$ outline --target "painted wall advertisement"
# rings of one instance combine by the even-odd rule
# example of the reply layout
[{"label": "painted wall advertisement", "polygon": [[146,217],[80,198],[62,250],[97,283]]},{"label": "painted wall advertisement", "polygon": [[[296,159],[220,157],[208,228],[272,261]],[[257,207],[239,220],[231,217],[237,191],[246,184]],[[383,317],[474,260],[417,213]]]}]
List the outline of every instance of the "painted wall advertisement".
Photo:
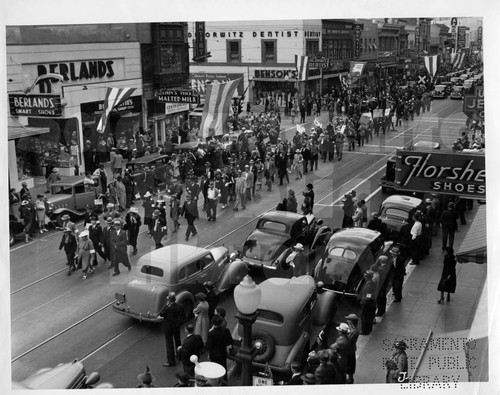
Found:
[{"label": "painted wall advertisement", "polygon": [[399,190],[405,190],[430,193],[429,192],[441,193],[451,195],[459,195],[466,198],[485,198],[486,186],[485,158],[484,153],[452,153],[405,150],[398,150],[396,158],[396,172],[395,181]]}]

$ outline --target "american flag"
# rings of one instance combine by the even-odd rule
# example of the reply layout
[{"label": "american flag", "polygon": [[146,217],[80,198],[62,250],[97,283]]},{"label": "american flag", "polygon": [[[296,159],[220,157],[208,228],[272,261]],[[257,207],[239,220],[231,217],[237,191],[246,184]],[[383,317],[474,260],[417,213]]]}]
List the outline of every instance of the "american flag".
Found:
[{"label": "american flag", "polygon": [[113,109],[115,107],[127,99],[131,96],[135,89],[136,88],[108,88],[104,101],[103,106],[103,112],[96,130],[100,133],[102,133],[105,131],[109,114]]},{"label": "american flag", "polygon": [[438,68],[438,55],[434,55],[432,56],[424,56],[424,63],[426,68],[429,73],[431,80],[433,80]]},{"label": "american flag", "polygon": [[455,69],[460,69],[465,57],[465,53],[463,52],[459,52],[461,53],[452,53],[451,56],[451,62],[454,70]]},{"label": "american flag", "polygon": [[308,73],[309,57],[307,56],[303,56],[295,55],[295,62],[298,75],[298,81],[306,81],[308,78]]},{"label": "american flag", "polygon": [[207,85],[205,98],[205,102],[200,125],[200,130],[204,138],[211,136],[224,135],[227,122],[231,100],[236,89],[240,79],[233,80],[223,83],[214,83]]}]

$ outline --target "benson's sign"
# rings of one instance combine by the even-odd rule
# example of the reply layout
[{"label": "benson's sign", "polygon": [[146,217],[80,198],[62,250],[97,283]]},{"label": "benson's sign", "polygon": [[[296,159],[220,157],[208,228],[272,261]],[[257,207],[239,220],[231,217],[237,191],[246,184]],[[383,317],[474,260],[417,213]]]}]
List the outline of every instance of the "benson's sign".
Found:
[{"label": "benson's sign", "polygon": [[60,95],[36,95],[14,94],[9,94],[10,113],[14,116],[26,116],[49,117],[60,117],[62,113],[61,99]]},{"label": "benson's sign", "polygon": [[486,178],[485,167],[485,157],[483,153],[451,153],[404,150],[397,150],[395,182],[398,190],[406,190],[422,192],[433,192],[473,198],[484,198],[486,190],[485,185]]}]

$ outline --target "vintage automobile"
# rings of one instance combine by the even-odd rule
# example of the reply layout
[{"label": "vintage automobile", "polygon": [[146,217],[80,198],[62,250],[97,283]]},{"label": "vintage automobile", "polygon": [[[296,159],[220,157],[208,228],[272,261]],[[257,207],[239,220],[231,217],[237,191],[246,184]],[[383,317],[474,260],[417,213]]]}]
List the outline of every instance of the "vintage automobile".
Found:
[{"label": "vintage automobile", "polygon": [[[252,327],[252,341],[257,351],[253,364],[254,368],[269,369],[275,372],[288,373],[292,362],[296,361],[304,363],[312,345],[321,330],[335,315],[335,293],[322,291],[321,284],[317,284],[311,276],[305,275],[289,279],[279,278],[271,278],[260,283],[261,299],[257,312],[257,318]],[[243,328],[237,324],[233,331],[233,339],[236,345],[240,344],[243,334]],[[234,359],[237,351],[236,346],[228,358]]]},{"label": "vintage automobile", "polygon": [[461,100],[463,97],[463,89],[464,89],[462,85],[455,85],[452,90],[450,94],[450,99],[456,99]]},{"label": "vintage automobile", "polygon": [[[87,204],[94,208],[98,202],[97,187],[89,190],[84,184],[84,176],[67,176],[51,184],[51,195],[48,200],[53,210],[48,214],[51,221],[57,226],[62,226],[62,216],[68,214],[73,222],[83,218]],[[99,177],[92,177],[97,186],[99,181]]]},{"label": "vintage automobile", "polygon": [[127,284],[124,290],[115,294],[115,301],[112,307],[115,312],[143,321],[152,322],[160,322],[164,319],[158,315],[165,303],[169,292],[177,292],[177,302],[184,307],[188,320],[192,315],[195,300],[194,295],[204,290],[203,282],[211,281],[215,286],[216,292],[221,293],[237,285],[248,272],[246,265],[240,260],[231,261],[226,247],[218,247],[207,249],[185,244],[175,244],[154,250],[140,257],[136,266],[132,268],[131,274],[134,279]]},{"label": "vintage automobile", "polygon": [[154,166],[154,189],[158,188],[163,189],[170,181],[171,176],[169,173],[169,168],[167,164],[170,158],[169,155],[157,153],[153,153],[150,155],[144,156],[133,159],[128,162],[126,166],[130,171],[135,182],[139,185],[142,183],[141,170],[146,167],[150,168]]},{"label": "vintage automobile", "polygon": [[19,382],[12,382],[12,388],[15,389],[63,389],[87,389],[92,388],[100,379],[99,373],[94,372],[89,375],[86,374],[83,364],[77,359],[71,362],[59,364],[53,368],[43,368]]},{"label": "vintage automobile", "polygon": [[309,259],[310,267],[306,272],[312,273],[313,264],[316,256],[321,255],[326,241],[331,234],[331,229],[323,224],[323,220],[318,220],[313,216],[305,216],[300,214],[283,211],[272,211],[264,214],[258,221],[255,230],[246,238],[241,250],[240,257],[248,266],[251,273],[271,277],[290,277],[294,274],[285,263],[287,257],[292,251],[291,247],[301,242]]},{"label": "vintage automobile", "polygon": [[323,255],[316,265],[314,272],[314,278],[317,282],[321,281],[326,289],[342,295],[352,300],[356,299],[360,292],[364,283],[364,279],[363,275],[375,262],[380,255],[387,255],[389,250],[393,243],[392,241],[385,242],[381,233],[367,228],[355,227],[340,230],[333,234],[328,242],[327,246]]},{"label": "vintage automobile", "polygon": [[431,97],[434,99],[438,99],[439,98],[443,99],[447,97],[447,93],[446,89],[447,89],[446,85],[435,85],[434,89],[431,93]]},{"label": "vintage automobile", "polygon": [[413,215],[422,205],[422,199],[415,197],[403,195],[392,195],[383,201],[379,210],[380,219],[387,225],[387,233],[386,237],[392,240],[399,241],[399,232],[404,223],[403,221],[408,221]]},{"label": "vintage automobile", "polygon": [[222,136],[222,143],[225,149],[230,151],[232,152],[233,144],[234,142],[235,151],[238,151],[241,145],[241,141],[240,137],[242,132],[240,131],[231,131],[231,132]]}]

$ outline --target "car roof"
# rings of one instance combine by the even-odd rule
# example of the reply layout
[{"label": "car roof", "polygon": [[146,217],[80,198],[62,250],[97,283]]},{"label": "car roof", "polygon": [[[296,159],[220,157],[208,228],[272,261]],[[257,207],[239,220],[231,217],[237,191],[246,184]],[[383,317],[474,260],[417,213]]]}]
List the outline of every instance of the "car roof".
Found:
[{"label": "car roof", "polygon": [[283,223],[287,225],[291,225],[306,216],[300,214],[284,211],[271,211],[264,214],[259,221],[264,220],[264,219],[270,221],[279,222]]},{"label": "car roof", "polygon": [[301,310],[303,305],[316,289],[316,284],[313,278],[308,275],[298,277],[294,277],[290,279],[284,278],[270,278],[265,280],[258,285],[261,290],[261,301],[258,308],[262,310],[267,310],[281,313],[285,318],[296,316],[297,312]]},{"label": "car roof", "polygon": [[418,198],[410,196],[402,195],[391,195],[382,202],[382,206],[391,205],[397,205],[406,207],[411,209],[412,208],[419,206],[422,202],[422,200]]},{"label": "car roof", "polygon": [[141,266],[149,265],[161,268],[164,272],[164,277],[168,277],[168,273],[172,270],[177,268],[187,263],[200,258],[207,254],[211,250],[185,244],[176,244],[157,249],[145,254],[139,258],[137,267],[140,271]]},{"label": "car roof", "polygon": [[83,370],[82,364],[77,360],[73,360],[72,362],[62,363],[52,368],[42,368],[19,383],[33,389],[68,389],[68,387]]},{"label": "car roof", "polygon": [[342,229],[332,235],[328,243],[328,251],[332,246],[339,247],[349,247],[352,249],[360,249],[361,245],[363,248],[378,238],[381,234],[380,232],[365,228],[356,227],[350,228]]},{"label": "car roof", "polygon": [[76,186],[80,184],[83,184],[84,177],[82,176],[64,176],[66,177],[61,177],[61,180],[56,181],[51,184],[52,188],[57,186],[62,187],[66,187],[70,186],[71,187]]}]

